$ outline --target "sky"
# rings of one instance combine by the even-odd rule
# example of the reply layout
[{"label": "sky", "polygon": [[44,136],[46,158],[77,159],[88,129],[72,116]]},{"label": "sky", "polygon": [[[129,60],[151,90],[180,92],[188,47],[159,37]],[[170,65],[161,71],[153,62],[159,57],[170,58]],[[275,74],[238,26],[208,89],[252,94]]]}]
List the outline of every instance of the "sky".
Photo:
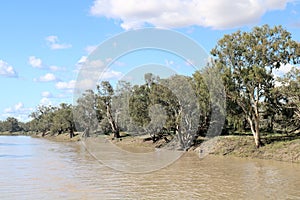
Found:
[{"label": "sky", "polygon": [[[149,27],[156,27],[171,30],[185,35],[199,44],[208,52],[216,45],[218,40],[225,34],[229,34],[239,30],[248,31],[255,26],[266,24],[271,26],[281,25],[291,33],[294,40],[300,42],[300,0],[212,0],[208,1],[200,0],[125,0],[87,0],[83,1],[63,0],[40,1],[36,0],[2,0],[0,8],[0,86],[1,91],[0,106],[0,120],[4,120],[8,117],[14,117],[21,121],[27,121],[31,119],[27,116],[40,105],[51,105],[56,106],[63,102],[73,103],[73,92],[81,65],[86,61],[89,55],[99,45],[113,37],[126,31]],[[169,73],[192,73],[192,69],[185,68],[181,66],[187,66],[186,61],[166,52],[160,52],[148,50],[143,50],[124,55],[114,61],[111,67],[104,75],[107,80],[116,81],[131,73],[134,67],[146,65],[151,68],[150,63],[154,63],[153,69],[157,69],[157,65],[163,65],[169,68]],[[281,70],[286,73],[287,68]]]}]

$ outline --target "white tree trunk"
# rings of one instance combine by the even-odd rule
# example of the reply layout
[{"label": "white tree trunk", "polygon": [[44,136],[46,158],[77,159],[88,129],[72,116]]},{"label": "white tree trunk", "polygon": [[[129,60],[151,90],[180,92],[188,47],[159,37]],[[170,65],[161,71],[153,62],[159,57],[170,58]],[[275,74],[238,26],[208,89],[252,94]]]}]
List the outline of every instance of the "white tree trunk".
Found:
[{"label": "white tree trunk", "polygon": [[253,135],[256,147],[259,148],[261,145],[260,137],[259,126],[259,120],[257,117],[253,123],[253,121],[251,117],[247,117],[247,119],[250,125],[251,131]]}]

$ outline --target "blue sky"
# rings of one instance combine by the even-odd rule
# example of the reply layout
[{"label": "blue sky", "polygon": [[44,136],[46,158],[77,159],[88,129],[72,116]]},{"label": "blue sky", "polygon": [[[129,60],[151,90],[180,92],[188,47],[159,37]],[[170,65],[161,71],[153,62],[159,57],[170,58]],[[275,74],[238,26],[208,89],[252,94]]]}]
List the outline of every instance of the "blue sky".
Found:
[{"label": "blue sky", "polygon": [[[73,90],[80,64],[97,45],[115,35],[130,30],[146,27],[160,27],[174,30],[186,35],[200,44],[209,52],[223,35],[241,29],[245,31],[249,30],[254,26],[265,24],[274,25],[281,25],[291,32],[294,40],[300,41],[300,2],[291,0],[213,0],[209,1],[195,0],[147,0],[143,1],[135,0],[89,0],[85,1],[57,0],[46,1],[30,0],[19,1],[15,0],[1,0],[0,13],[0,87],[1,91],[0,120],[3,120],[10,116],[15,117],[22,121],[29,121],[28,115],[39,105],[57,105],[62,102],[73,103]],[[180,66],[184,65],[184,61],[165,53],[157,54],[149,51],[132,53],[117,60],[106,74],[108,79],[115,81],[125,75],[125,69],[151,62],[167,66],[173,70],[181,70]]]}]

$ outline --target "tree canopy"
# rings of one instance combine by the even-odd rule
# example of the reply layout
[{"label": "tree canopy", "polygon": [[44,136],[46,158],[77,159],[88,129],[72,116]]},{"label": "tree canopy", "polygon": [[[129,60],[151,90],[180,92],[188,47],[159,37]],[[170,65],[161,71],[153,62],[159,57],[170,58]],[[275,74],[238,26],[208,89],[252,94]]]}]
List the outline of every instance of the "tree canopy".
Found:
[{"label": "tree canopy", "polygon": [[260,27],[256,27],[250,32],[244,32],[238,31],[230,35],[226,35],[218,41],[216,47],[212,49],[211,53],[214,57],[216,66],[219,67],[223,74],[223,78],[226,90],[227,97],[241,108],[245,117],[250,125],[255,141],[257,147],[261,146],[260,135],[260,116],[263,111],[263,102],[267,101],[271,95],[271,91],[274,87],[275,81],[273,74],[272,75],[273,70],[289,63],[295,64],[299,63],[299,43],[292,40],[291,34],[280,26],[276,26],[272,28],[267,25]]}]

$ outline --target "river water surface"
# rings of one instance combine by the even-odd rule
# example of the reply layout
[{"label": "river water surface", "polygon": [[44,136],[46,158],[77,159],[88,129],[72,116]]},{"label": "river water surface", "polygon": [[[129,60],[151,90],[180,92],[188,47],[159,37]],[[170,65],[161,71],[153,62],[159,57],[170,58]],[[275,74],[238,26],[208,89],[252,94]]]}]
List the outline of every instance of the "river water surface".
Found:
[{"label": "river water surface", "polygon": [[209,156],[200,160],[194,153],[187,153],[171,165],[155,172],[140,174],[132,174],[119,172],[105,166],[95,159],[78,143],[57,142],[24,136],[0,136],[0,199],[118,199],[243,199],[300,199],[300,165],[273,161],[239,159]]}]

